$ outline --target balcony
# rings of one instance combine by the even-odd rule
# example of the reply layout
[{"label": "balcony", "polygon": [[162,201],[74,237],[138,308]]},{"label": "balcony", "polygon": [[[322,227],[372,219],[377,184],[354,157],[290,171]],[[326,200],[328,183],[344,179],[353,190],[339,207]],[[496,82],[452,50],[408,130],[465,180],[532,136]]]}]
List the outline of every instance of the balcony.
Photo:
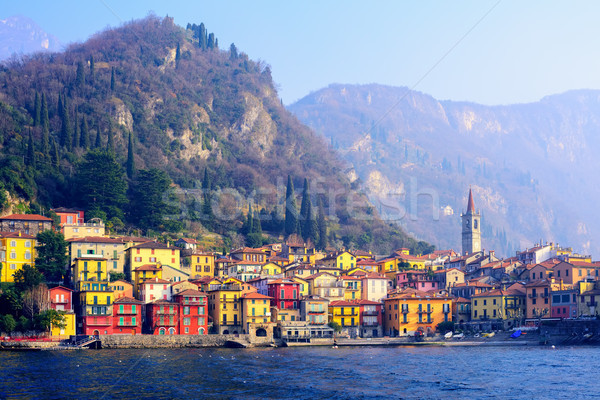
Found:
[{"label": "balcony", "polygon": [[379,315],[379,311],[375,310],[364,310],[362,314],[364,315],[362,316],[375,316]]},{"label": "balcony", "polygon": [[311,314],[323,314],[327,311],[323,310],[309,310],[308,313]]},{"label": "balcony", "polygon": [[530,299],[534,299],[537,298],[537,294],[533,293],[529,293],[531,294],[528,294],[528,296]]},{"label": "balcony", "polygon": [[94,316],[89,316],[85,318],[85,325],[90,326],[110,326],[111,322],[109,318],[103,318],[96,320],[94,320]]},{"label": "balcony", "polygon": [[589,301],[591,302],[587,302],[586,305],[589,307],[594,307],[598,305],[599,304],[595,301]]},{"label": "balcony", "polygon": [[433,320],[429,319],[425,320],[423,320],[416,322],[419,324],[429,324],[433,323]]},{"label": "balcony", "polygon": [[429,314],[433,313],[433,309],[429,309],[431,310],[420,310],[416,313],[419,314]]},{"label": "balcony", "polygon": [[364,327],[376,327],[380,325],[379,322],[375,321],[371,322],[363,322],[362,325]]},{"label": "balcony", "polygon": [[172,326],[176,326],[177,324],[178,323],[174,320],[172,321],[158,321],[155,323],[155,327],[161,327]]},{"label": "balcony", "polygon": [[403,314],[408,314],[409,312],[409,310],[407,309],[402,309],[401,312]]},{"label": "balcony", "polygon": [[136,323],[136,324],[129,322],[125,322],[123,323],[118,323],[117,326],[120,327],[136,327],[140,325]]},{"label": "balcony", "polygon": [[333,315],[335,316],[346,317],[344,316],[354,317],[358,316],[358,312],[350,313],[346,313],[334,312]]},{"label": "balcony", "polygon": [[159,310],[155,313],[158,315],[176,315],[177,313],[177,312],[174,308],[171,312],[171,310]]},{"label": "balcony", "polygon": [[121,311],[117,311],[116,314],[119,315],[135,315],[140,314],[136,311],[129,310],[128,310]]},{"label": "balcony", "polygon": [[540,293],[539,297],[543,298],[547,298],[549,297],[549,293],[547,293],[543,292],[545,293]]}]

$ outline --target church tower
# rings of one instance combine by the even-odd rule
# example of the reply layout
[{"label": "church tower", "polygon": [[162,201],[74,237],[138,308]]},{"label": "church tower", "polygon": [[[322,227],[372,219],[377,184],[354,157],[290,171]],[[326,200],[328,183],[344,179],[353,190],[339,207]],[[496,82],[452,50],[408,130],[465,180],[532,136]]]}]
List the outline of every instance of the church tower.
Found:
[{"label": "church tower", "polygon": [[471,189],[470,188],[466,214],[461,214],[462,222],[462,251],[463,255],[470,254],[481,251],[481,228],[480,224],[481,218],[480,214],[475,211],[474,203]]}]

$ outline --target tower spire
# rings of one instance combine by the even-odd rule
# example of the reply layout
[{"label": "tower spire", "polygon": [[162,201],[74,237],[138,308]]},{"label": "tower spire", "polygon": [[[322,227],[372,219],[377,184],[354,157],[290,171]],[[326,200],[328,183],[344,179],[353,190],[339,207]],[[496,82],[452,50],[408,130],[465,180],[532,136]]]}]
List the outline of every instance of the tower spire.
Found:
[{"label": "tower spire", "polygon": [[474,201],[473,200],[472,191],[470,187],[469,191],[469,195],[467,209],[467,213],[475,213]]}]

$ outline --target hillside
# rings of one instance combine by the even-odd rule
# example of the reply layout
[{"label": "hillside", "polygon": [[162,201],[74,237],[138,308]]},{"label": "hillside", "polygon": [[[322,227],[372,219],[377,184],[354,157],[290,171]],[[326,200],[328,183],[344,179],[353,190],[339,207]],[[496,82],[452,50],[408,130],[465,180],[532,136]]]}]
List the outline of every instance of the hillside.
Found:
[{"label": "hillside", "polygon": [[[575,91],[548,97],[536,103],[499,106],[486,106],[464,102],[440,101],[428,95],[402,88],[373,85],[335,85],[312,93],[289,107],[299,119],[327,138],[355,168],[357,175],[369,189],[369,195],[383,213],[387,209],[390,219],[397,219],[407,231],[442,248],[450,247],[460,249],[460,213],[464,212],[469,185],[473,188],[476,206],[483,211],[483,247],[508,255],[541,240],[574,247],[576,251],[598,254],[600,247],[599,219],[593,200],[599,190],[593,183],[600,161],[596,155],[600,147],[600,91]],[[419,201],[410,201],[420,193],[433,193],[438,200],[432,209],[431,196],[418,195]],[[448,204],[455,213],[446,217],[440,209]]]},{"label": "hillside", "polygon": [[38,51],[58,51],[60,48],[60,43],[55,37],[45,32],[31,19],[23,16],[11,16],[0,21],[0,60],[8,59],[10,56],[26,54]]},{"label": "hillside", "polygon": [[[7,190],[12,194],[45,207],[70,206],[99,209],[108,219],[125,218],[125,228],[135,228],[135,208],[127,210],[123,199],[109,206],[95,204],[99,198],[81,192],[81,186],[92,186],[94,174],[109,171],[105,168],[81,174],[82,164],[91,167],[89,152],[107,148],[123,168],[113,174],[124,176],[125,167],[135,166],[138,171],[154,169],[167,172],[174,185],[164,208],[169,207],[171,220],[183,220],[183,228],[194,234],[206,233],[209,228],[227,236],[231,245],[244,244],[237,233],[246,218],[243,213],[251,203],[263,221],[264,229],[276,236],[280,235],[287,176],[291,175],[298,196],[305,178],[309,180],[315,208],[319,198],[323,202],[329,228],[329,244],[349,247],[360,246],[383,252],[402,245],[421,251],[428,248],[425,243],[419,243],[378,219],[363,195],[354,191],[344,172],[345,166],[320,137],[316,136],[283,107],[273,86],[269,65],[254,61],[231,45],[221,50],[216,36],[195,23],[184,29],[173,24],[172,19],[151,17],[96,34],[85,43],[72,45],[63,53],[40,53],[3,65],[0,69],[0,127],[2,152],[0,175]],[[210,186],[216,221],[205,221],[202,205],[206,198],[199,190]],[[129,180],[128,202],[135,203],[138,195],[145,193],[139,174]],[[173,228],[173,224],[156,224],[155,230]],[[357,215],[345,204],[356,203]]]}]

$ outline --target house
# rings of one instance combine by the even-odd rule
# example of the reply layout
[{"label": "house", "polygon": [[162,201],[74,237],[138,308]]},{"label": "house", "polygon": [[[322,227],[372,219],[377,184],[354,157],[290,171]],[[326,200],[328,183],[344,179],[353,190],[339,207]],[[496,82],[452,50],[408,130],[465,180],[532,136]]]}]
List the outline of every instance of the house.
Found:
[{"label": "house", "polygon": [[50,218],[35,214],[12,214],[4,217],[0,217],[0,232],[16,232],[21,231],[23,234],[35,237],[43,231],[52,229],[53,220]]},{"label": "house", "polygon": [[229,265],[228,270],[228,274],[230,277],[234,277],[244,282],[247,282],[259,276],[260,275],[263,262],[245,261],[238,261]]},{"label": "house", "polygon": [[241,285],[237,282],[231,282],[233,283],[211,284],[208,289],[208,295],[209,315],[211,316],[215,333],[220,334],[237,334],[241,333],[243,329],[242,324],[242,308],[240,305],[240,299],[243,294]]},{"label": "house", "polygon": [[438,289],[438,281],[434,280],[433,275],[430,275],[430,272],[419,270],[407,270],[403,271],[396,272],[396,276],[394,281],[397,288],[405,288],[407,287],[416,289],[422,291],[430,291]]},{"label": "house", "polygon": [[331,301],[340,300],[344,300],[345,288],[342,281],[338,281],[336,276],[326,272],[321,272],[305,278],[309,285],[309,295],[315,295],[326,298]]},{"label": "house", "polygon": [[160,299],[146,305],[146,327],[149,332],[154,335],[172,335],[179,334],[179,305],[178,303],[162,299]]},{"label": "house", "polygon": [[115,300],[124,297],[128,297],[133,298],[134,296],[133,289],[133,285],[127,281],[121,280],[117,280],[112,282],[108,282],[110,287],[113,292],[114,298]]},{"label": "house", "polygon": [[350,301],[360,299],[362,298],[362,280],[360,276],[355,276],[343,275],[338,278],[339,281],[341,281],[345,288],[344,299]]},{"label": "house", "polygon": [[215,264],[216,276],[221,277],[227,276],[228,274],[228,269],[230,265],[236,262],[237,261],[228,257],[219,257],[215,259]]},{"label": "house", "polygon": [[18,271],[22,269],[23,265],[27,264],[35,267],[36,249],[36,240],[34,236],[18,231],[16,232],[0,232],[0,278],[0,282],[5,283],[10,282],[14,282],[14,274]]},{"label": "house", "polygon": [[208,333],[207,295],[197,290],[188,289],[173,296],[174,302],[179,303],[179,316],[178,320],[179,324],[178,330],[181,335],[204,335]]},{"label": "house", "polygon": [[315,295],[310,295],[304,296],[300,299],[300,319],[308,322],[312,325],[326,325],[329,320],[328,310],[329,300],[325,298]]},{"label": "house", "polygon": [[471,308],[472,300],[460,297],[454,299],[452,305],[453,315],[453,319],[456,324],[462,324],[470,322],[472,313]]},{"label": "house", "polygon": [[356,264],[357,267],[362,269],[368,272],[378,272],[378,268],[379,266],[378,262],[373,259],[359,259]]},{"label": "house", "polygon": [[523,324],[526,313],[526,292],[524,286],[518,282],[505,289],[494,289],[481,293],[472,296],[471,300],[472,308],[471,320],[473,323],[485,321],[490,323],[492,329],[509,329]]},{"label": "house", "polygon": [[267,263],[262,265],[261,268],[260,276],[283,278],[283,270],[281,266],[275,263],[271,262],[267,262]]},{"label": "house", "polygon": [[242,333],[249,333],[250,331],[251,324],[266,324],[271,322],[271,316],[270,305],[273,299],[271,297],[258,293],[247,293],[241,296],[242,314]]},{"label": "house", "polygon": [[359,335],[366,338],[371,337],[382,337],[383,335],[382,306],[383,306],[381,302],[360,299],[354,302],[359,305]]},{"label": "house", "polygon": [[170,281],[169,281],[156,277],[140,281],[139,286],[139,291],[137,295],[139,300],[141,300],[144,304],[148,304],[160,300],[170,301],[171,299]]},{"label": "house", "polygon": [[434,278],[438,283],[438,288],[448,290],[452,287],[458,284],[461,284],[465,282],[465,273],[457,268],[453,268],[449,269],[444,269],[438,270],[434,272]]},{"label": "house", "polygon": [[174,266],[166,264],[161,265],[162,273],[162,279],[168,280],[171,282],[180,282],[185,281],[190,279],[190,275],[184,271]]},{"label": "house", "polygon": [[108,282],[109,280],[107,269],[107,259],[99,255],[89,254],[91,255],[83,255],[80,257],[75,259],[71,267],[71,279],[76,289],[81,281],[94,281],[98,282],[103,281]]},{"label": "house", "polygon": [[140,294],[141,285],[144,281],[149,280],[156,279],[154,278],[162,279],[162,269],[156,264],[146,264],[138,267],[134,269],[133,273],[134,291],[135,296],[139,298]]},{"label": "house", "polygon": [[599,278],[600,263],[594,263],[582,261],[573,261],[569,262],[561,262],[553,266],[553,272],[552,276],[557,280],[561,280],[566,284],[576,284],[580,281],[589,280],[598,280]]},{"label": "house", "polygon": [[77,237],[68,239],[69,247],[69,253],[71,264],[77,258],[87,255],[96,255],[101,256],[107,259],[107,265],[109,273],[124,273],[126,243],[122,239],[118,238],[84,236],[86,237]]},{"label": "house", "polygon": [[461,297],[469,299],[474,295],[484,292],[493,288],[494,287],[490,285],[476,280],[471,281],[467,281],[461,284],[457,284],[449,289],[453,297]]},{"label": "house", "polygon": [[298,283],[290,279],[277,279],[267,283],[267,293],[271,299],[271,306],[277,307],[280,311],[284,309],[299,309],[300,289]]},{"label": "house", "polygon": [[389,284],[389,280],[386,276],[376,273],[368,273],[360,276],[362,284],[361,299],[366,300],[380,302],[387,296],[387,292]]},{"label": "house", "polygon": [[299,292],[301,297],[303,296],[307,296],[309,293],[309,286],[310,286],[308,281],[298,276],[292,276],[290,279],[299,284]]},{"label": "house", "polygon": [[189,281],[180,281],[182,282],[177,282],[170,284],[171,294],[172,297],[184,291],[189,290],[199,290],[199,285],[193,282]]},{"label": "house", "polygon": [[360,307],[357,303],[343,300],[330,301],[328,309],[330,322],[338,324],[341,328],[341,333],[353,338],[359,335],[360,315],[359,311]]},{"label": "house", "polygon": [[424,292],[411,288],[406,288],[399,293],[392,295],[384,300],[385,317],[384,320],[384,334],[391,336],[412,336],[418,331],[424,334],[433,334],[438,324],[444,322],[452,320],[452,299],[446,296],[434,293]]},{"label": "house", "polygon": [[267,255],[263,249],[257,249],[245,247],[243,248],[237,249],[230,252],[229,256],[234,260],[241,261],[258,263],[259,264],[264,264],[267,259]]},{"label": "house", "polygon": [[145,242],[129,247],[126,251],[126,260],[125,273],[128,278],[131,278],[135,269],[143,265],[150,264],[170,265],[176,267],[180,267],[180,249],[176,247],[167,244],[155,242]]},{"label": "house", "polygon": [[524,264],[538,264],[549,259],[553,257],[555,253],[553,244],[540,245],[536,244],[533,248],[520,252],[517,252],[516,254],[520,262]]},{"label": "house", "polygon": [[560,290],[560,284],[556,284],[553,278],[549,279],[541,279],[530,282],[525,285],[526,293],[526,319],[526,323],[536,324],[542,318],[551,318],[550,299],[550,295],[554,288]]},{"label": "house", "polygon": [[55,326],[51,326],[50,332],[52,337],[65,338],[76,334],[76,318],[73,307],[73,290],[62,286],[58,286],[48,290],[50,308],[64,313],[64,322],[66,326],[62,328]]},{"label": "house", "polygon": [[183,264],[189,268],[189,273],[191,277],[196,278],[207,276],[212,277],[216,276],[215,265],[215,253],[208,252],[196,251],[189,255],[184,257],[184,261]]},{"label": "house", "polygon": [[[566,285],[558,290],[552,291],[551,306],[551,318],[557,318],[568,319],[577,318],[579,315],[578,301],[577,300],[579,292],[577,289]],[[595,301],[595,298],[593,301],[590,297],[590,302]],[[585,298],[583,300],[585,303]]]},{"label": "house", "polygon": [[578,316],[593,317],[598,318],[600,315],[600,311],[598,305],[598,300],[600,300],[600,289],[595,288],[595,285],[594,288],[589,290],[584,291],[580,296],[580,300],[578,304]]},{"label": "house", "polygon": [[57,208],[51,209],[60,219],[60,226],[63,226],[63,224],[68,224],[70,225],[82,223],[84,222],[84,210],[61,207]]},{"label": "house", "polygon": [[174,245],[182,249],[186,250],[190,250],[193,252],[197,251],[198,243],[195,239],[189,238],[181,238],[174,242]]},{"label": "house", "polygon": [[113,302],[113,316],[112,314],[113,325],[112,330],[113,334],[117,334],[134,335],[142,333],[142,309],[143,303],[140,301],[131,297],[120,297]]},{"label": "house", "polygon": [[319,261],[319,263],[332,268],[337,268],[342,271],[347,270],[354,268],[357,264],[357,260],[355,256],[351,253],[347,251],[338,251],[340,252],[335,252],[328,255]]},{"label": "house", "polygon": [[87,280],[79,280],[78,285],[79,292],[78,299],[78,310],[77,314],[78,320],[77,329],[78,333],[88,335],[105,335],[113,333],[113,293],[107,281]]},{"label": "house", "polygon": [[281,257],[285,258],[290,262],[311,263],[315,263],[315,248],[309,248],[307,244],[294,239],[291,236],[286,242],[282,244],[282,249],[280,255]]}]

